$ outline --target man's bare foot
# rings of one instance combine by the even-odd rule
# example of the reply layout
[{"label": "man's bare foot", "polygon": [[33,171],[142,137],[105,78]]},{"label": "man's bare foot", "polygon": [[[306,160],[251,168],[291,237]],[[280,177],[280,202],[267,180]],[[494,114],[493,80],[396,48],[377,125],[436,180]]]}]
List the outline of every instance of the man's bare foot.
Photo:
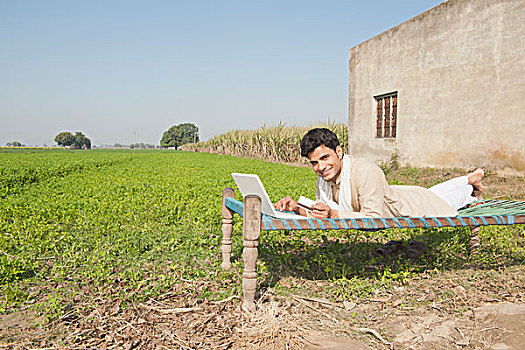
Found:
[{"label": "man's bare foot", "polygon": [[468,174],[468,183],[472,185],[474,189],[480,191],[482,194],[484,191],[484,187],[481,182],[482,179],[484,175],[484,171],[480,168],[479,168],[474,171],[473,172]]}]

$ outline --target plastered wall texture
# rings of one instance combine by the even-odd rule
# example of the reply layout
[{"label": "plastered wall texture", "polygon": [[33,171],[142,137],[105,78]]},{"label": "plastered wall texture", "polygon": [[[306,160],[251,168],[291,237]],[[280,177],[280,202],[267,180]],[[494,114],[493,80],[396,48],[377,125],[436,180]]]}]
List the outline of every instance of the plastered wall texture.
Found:
[{"label": "plastered wall texture", "polygon": [[[352,48],[349,53],[349,153],[377,161],[389,161],[395,151],[401,163],[416,166],[460,167],[465,168],[479,166],[514,169],[519,172],[525,171],[525,0],[449,0],[423,13]],[[376,104],[374,96],[398,91],[397,135],[395,139],[376,138]]]}]

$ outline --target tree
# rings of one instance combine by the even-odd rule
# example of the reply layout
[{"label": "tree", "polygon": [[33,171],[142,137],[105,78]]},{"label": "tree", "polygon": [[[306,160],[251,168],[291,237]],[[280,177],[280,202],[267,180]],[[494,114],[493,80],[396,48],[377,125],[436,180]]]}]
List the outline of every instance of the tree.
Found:
[{"label": "tree", "polygon": [[22,144],[18,141],[14,141],[10,143],[7,143],[7,146],[18,147],[22,147]]},{"label": "tree", "polygon": [[80,132],[77,131],[74,136],[73,148],[78,149],[91,149],[91,143],[90,139]]},{"label": "tree", "polygon": [[68,132],[61,132],[55,136],[54,140],[57,144],[57,145],[65,147],[68,146],[72,146],[74,140],[74,136],[72,133]]},{"label": "tree", "polygon": [[198,133],[199,131],[198,127],[191,123],[182,123],[184,124],[175,125],[170,128],[164,132],[161,140],[160,145],[165,148],[170,147],[178,148],[178,147],[188,143],[193,143],[199,141],[199,137]]},{"label": "tree", "polygon": [[77,131],[74,136],[71,132],[62,132],[56,135],[54,139],[56,143],[60,146],[66,147],[68,146],[74,149],[91,149],[91,143],[90,139],[85,136],[82,132]]}]

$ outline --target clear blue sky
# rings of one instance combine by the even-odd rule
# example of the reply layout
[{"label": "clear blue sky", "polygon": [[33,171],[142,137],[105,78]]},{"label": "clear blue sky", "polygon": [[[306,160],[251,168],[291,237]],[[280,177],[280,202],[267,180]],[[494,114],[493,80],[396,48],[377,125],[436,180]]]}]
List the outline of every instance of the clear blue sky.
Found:
[{"label": "clear blue sky", "polygon": [[254,129],[264,125],[274,125],[281,121],[289,125],[302,125],[329,119],[346,123],[348,96],[348,51],[352,47],[439,4],[436,0],[302,1],[178,1],[18,0],[0,0],[0,145],[16,140],[28,145],[54,144],[53,138],[60,131],[82,131],[97,145],[103,144],[144,142],[158,144],[163,132],[170,126],[184,122],[193,122],[199,127],[202,140],[232,129]]}]

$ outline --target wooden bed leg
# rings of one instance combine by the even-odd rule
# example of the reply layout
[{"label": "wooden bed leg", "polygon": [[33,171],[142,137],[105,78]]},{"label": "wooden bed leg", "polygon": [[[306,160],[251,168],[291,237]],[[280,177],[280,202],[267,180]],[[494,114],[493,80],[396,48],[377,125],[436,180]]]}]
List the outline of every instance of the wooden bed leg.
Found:
[{"label": "wooden bed leg", "polygon": [[243,258],[244,262],[243,285],[244,302],[242,306],[244,310],[252,310],[256,307],[254,301],[257,283],[256,263],[258,255],[258,246],[261,228],[261,200],[259,196],[255,195],[247,195],[244,199],[243,239]]},{"label": "wooden bed leg", "polygon": [[233,211],[225,206],[225,198],[234,198],[234,190],[231,188],[225,188],[222,193],[222,243],[221,247],[222,255],[222,262],[221,267],[226,270],[231,268],[231,261],[232,243],[231,236],[233,228]]},{"label": "wooden bed leg", "polygon": [[[474,226],[476,227],[471,227],[471,232],[469,244],[469,251],[470,255],[475,254],[476,254],[479,249],[480,244],[480,240],[479,236],[480,226]],[[483,194],[480,192],[476,190],[475,193],[476,198],[479,200],[483,199]]]},{"label": "wooden bed leg", "polygon": [[469,244],[469,250],[471,255],[476,254],[479,248],[480,244],[479,234],[480,226],[474,226],[476,227],[471,227],[471,232]]}]

